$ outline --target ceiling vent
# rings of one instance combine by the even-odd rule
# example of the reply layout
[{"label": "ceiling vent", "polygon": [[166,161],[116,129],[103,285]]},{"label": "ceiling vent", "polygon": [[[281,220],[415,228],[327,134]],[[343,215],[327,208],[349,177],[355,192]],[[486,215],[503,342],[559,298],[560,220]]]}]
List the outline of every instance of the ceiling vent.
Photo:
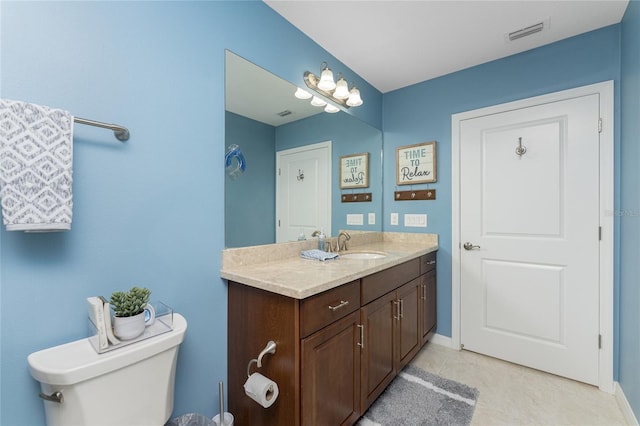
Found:
[{"label": "ceiling vent", "polygon": [[289,110],[284,110],[275,114],[281,117],[285,117],[292,114],[293,113]]},{"label": "ceiling vent", "polygon": [[527,27],[513,32],[508,33],[507,37],[508,41],[514,41],[531,35],[537,33],[542,32],[548,25],[548,20]]}]

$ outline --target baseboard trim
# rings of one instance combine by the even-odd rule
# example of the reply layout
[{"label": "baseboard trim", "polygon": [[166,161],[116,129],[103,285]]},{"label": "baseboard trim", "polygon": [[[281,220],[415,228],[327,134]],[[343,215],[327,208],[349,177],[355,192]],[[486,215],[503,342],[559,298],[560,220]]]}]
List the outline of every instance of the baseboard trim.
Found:
[{"label": "baseboard trim", "polygon": [[459,348],[455,348],[451,337],[438,334],[435,334],[431,337],[430,342],[432,343],[450,348],[459,350]]},{"label": "baseboard trim", "polygon": [[614,381],[614,394],[617,402],[623,414],[628,425],[639,426],[638,420],[635,415],[618,381]]}]

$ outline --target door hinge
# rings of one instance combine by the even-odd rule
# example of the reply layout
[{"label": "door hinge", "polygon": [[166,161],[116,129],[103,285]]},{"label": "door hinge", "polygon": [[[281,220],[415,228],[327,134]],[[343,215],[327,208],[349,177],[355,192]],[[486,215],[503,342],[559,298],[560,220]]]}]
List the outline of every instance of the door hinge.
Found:
[{"label": "door hinge", "polygon": [[602,239],[602,228],[603,227],[599,226],[598,231],[598,236],[600,242]]},{"label": "door hinge", "polygon": [[598,339],[598,348],[601,349],[602,349],[602,335],[599,334]]},{"label": "door hinge", "polygon": [[282,169],[278,168],[278,176],[282,175],[281,174],[281,170]]},{"label": "door hinge", "polygon": [[281,225],[279,218],[278,221],[278,227],[282,226]]},{"label": "door hinge", "polygon": [[598,121],[598,132],[600,133],[602,132],[603,122],[602,118],[599,118]]}]

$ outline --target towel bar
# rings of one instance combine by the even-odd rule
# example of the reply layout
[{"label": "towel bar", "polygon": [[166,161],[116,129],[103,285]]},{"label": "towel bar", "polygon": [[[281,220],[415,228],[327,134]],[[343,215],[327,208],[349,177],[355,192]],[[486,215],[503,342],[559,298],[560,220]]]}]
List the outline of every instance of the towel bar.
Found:
[{"label": "towel bar", "polygon": [[86,119],[78,117],[74,117],[74,122],[80,124],[90,125],[91,126],[105,128],[109,129],[113,131],[116,138],[121,141],[128,141],[130,134],[127,128],[118,125],[105,123],[93,120]]}]

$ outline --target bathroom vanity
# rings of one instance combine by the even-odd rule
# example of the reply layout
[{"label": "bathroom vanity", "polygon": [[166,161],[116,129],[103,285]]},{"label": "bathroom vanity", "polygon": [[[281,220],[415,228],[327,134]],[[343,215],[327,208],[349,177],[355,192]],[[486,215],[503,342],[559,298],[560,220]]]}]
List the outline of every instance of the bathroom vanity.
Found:
[{"label": "bathroom vanity", "polygon": [[[237,425],[350,425],[355,423],[434,333],[436,322],[436,261],[437,237],[433,235],[376,232],[353,236],[348,253],[385,253],[381,258],[350,259],[344,258],[323,262],[301,259],[297,254],[315,242],[290,243],[224,251],[221,276],[228,279],[228,404]],[[243,385],[248,375],[256,371],[277,382],[280,394],[277,401],[266,410],[244,394]],[[276,353],[264,356],[260,369],[248,363],[257,356],[270,339],[277,343]]]}]

